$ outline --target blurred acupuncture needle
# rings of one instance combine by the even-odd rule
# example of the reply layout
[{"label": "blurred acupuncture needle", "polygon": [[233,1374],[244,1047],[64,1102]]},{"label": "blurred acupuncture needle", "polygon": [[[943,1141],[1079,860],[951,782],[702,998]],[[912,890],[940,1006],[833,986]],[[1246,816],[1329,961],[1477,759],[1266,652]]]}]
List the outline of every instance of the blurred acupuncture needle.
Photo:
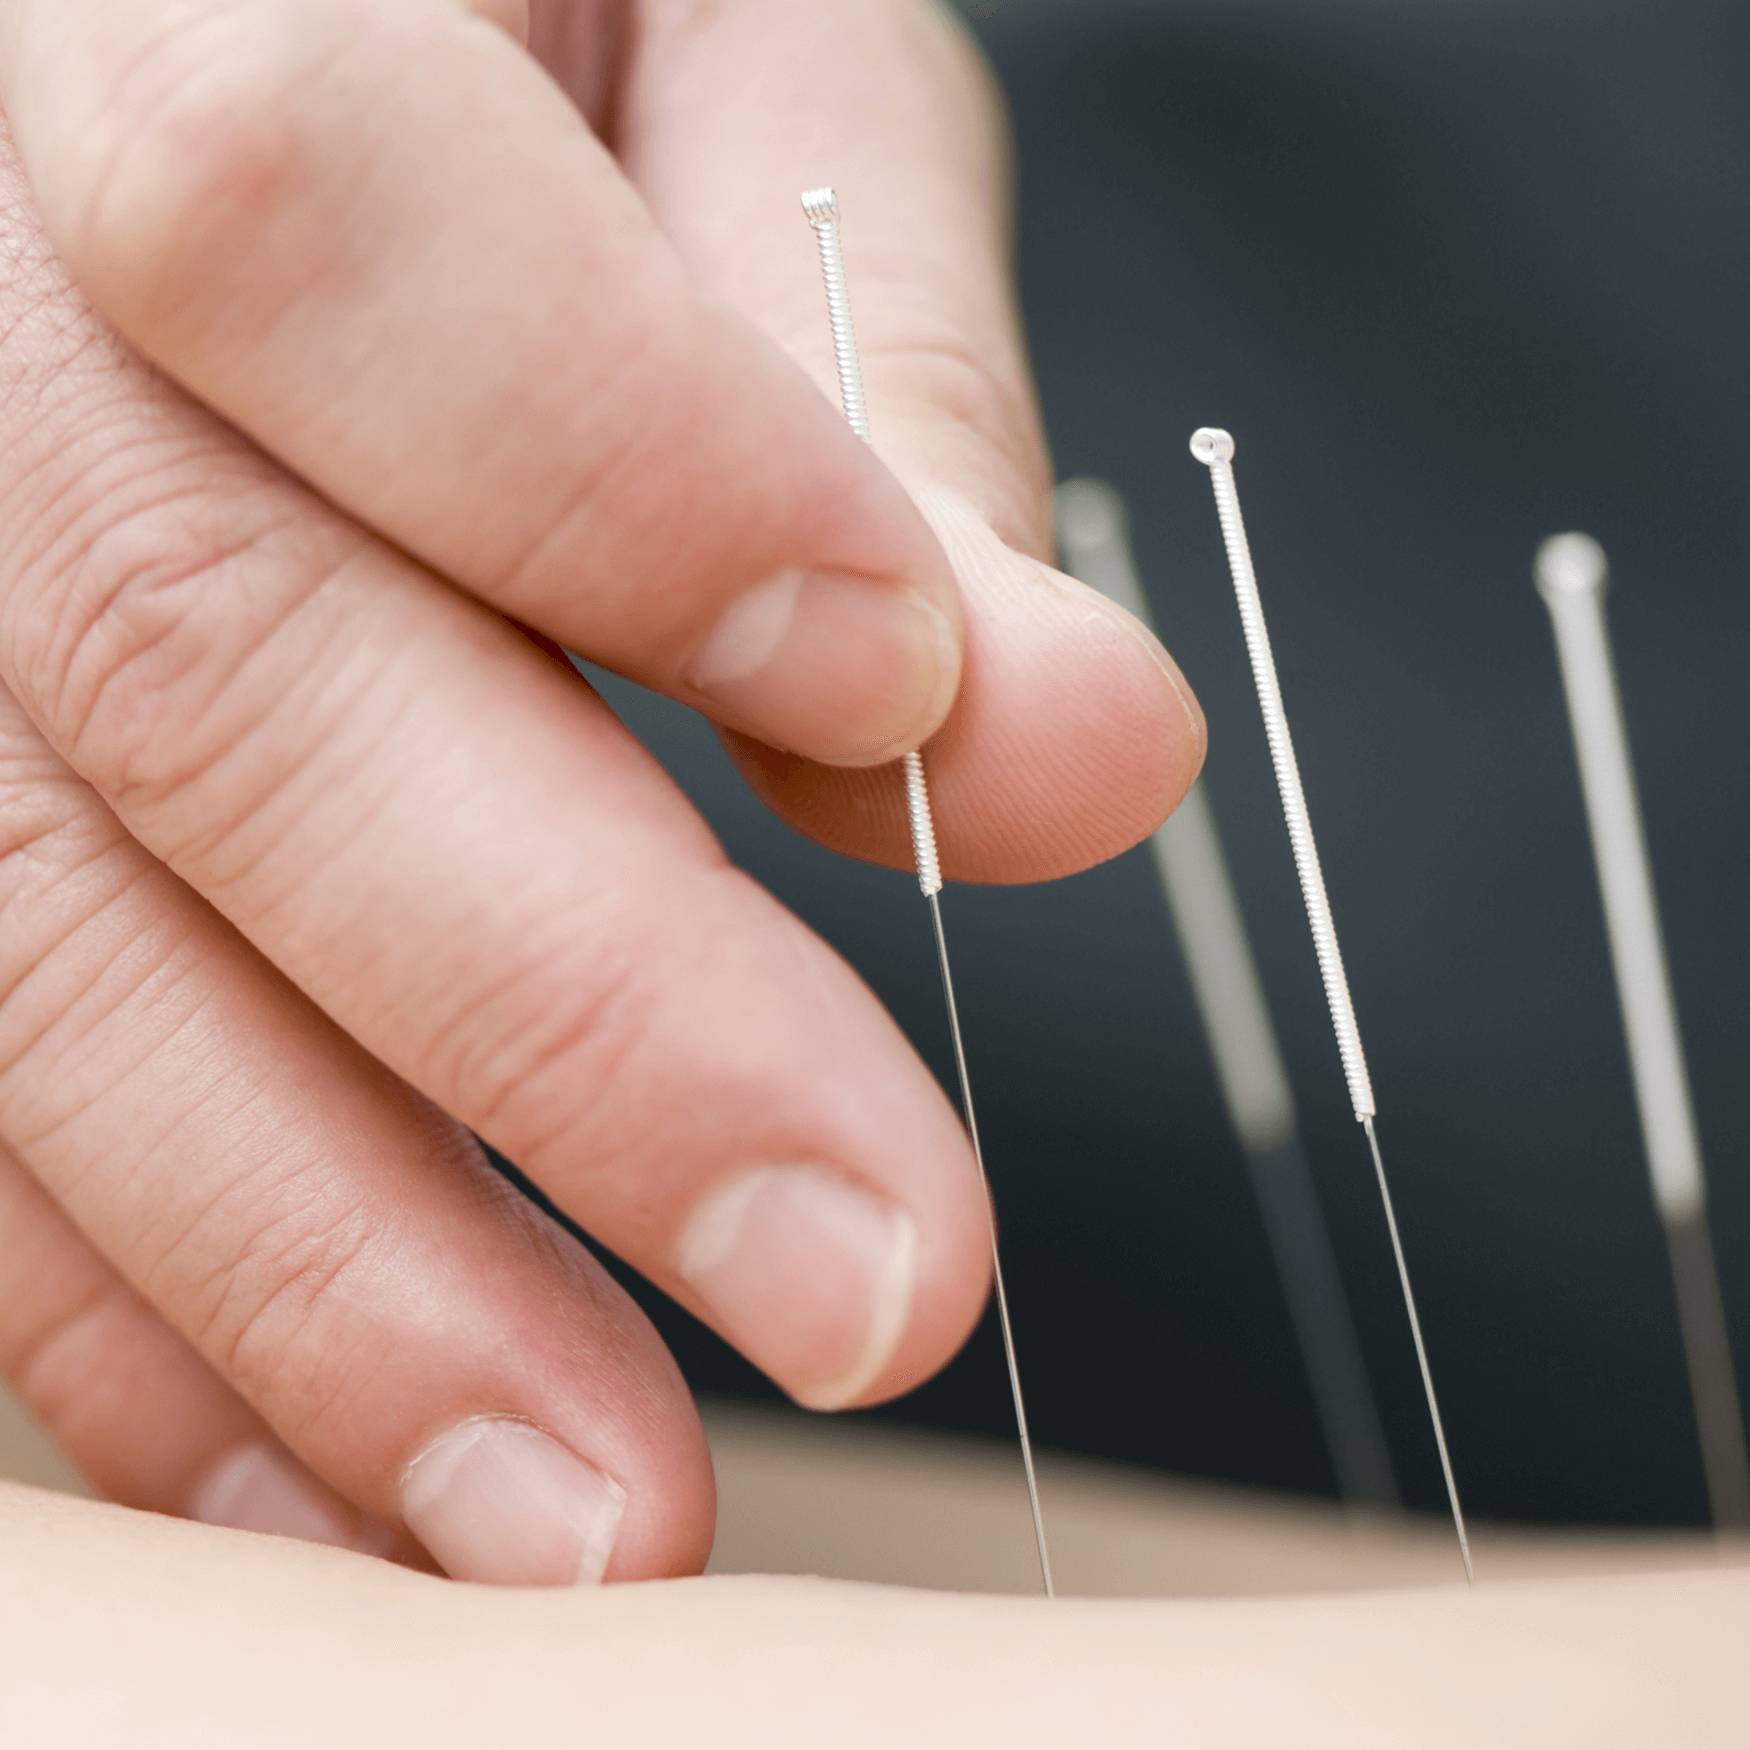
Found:
[{"label": "blurred acupuncture needle", "polygon": [[[1149,842],[1232,1128],[1244,1155],[1339,1491],[1347,1501],[1397,1505],[1395,1478],[1349,1306],[1298,1128],[1296,1107],[1204,782],[1200,778]],[[1076,478],[1058,486],[1055,501],[1057,538],[1064,567],[1153,629],[1153,616],[1132,559],[1125,506],[1117,490],[1103,481]]]},{"label": "blurred acupuncture needle", "polygon": [[[987,1200],[991,1191],[980,1142],[947,951],[939,898],[942,885],[930,800],[921,753],[913,749],[901,762],[917,878],[930,910],[966,1125]],[[818,242],[836,362],[845,414],[856,435],[868,443],[870,434],[839,236],[839,208],[833,188],[818,188],[802,194],[802,206]],[[991,1249],[995,1297],[1022,1455],[1043,1588],[1048,1597],[1055,1596],[993,1210],[991,1216]]]},{"label": "blurred acupuncture needle", "polygon": [[1375,1128],[1375,1104],[1297,766],[1242,519],[1231,464],[1235,447],[1231,435],[1219,429],[1199,428],[1189,441],[1193,456],[1208,467],[1277,782],[1330,1011],[1356,1117],[1363,1124],[1368,1140],[1467,1580],[1475,1582],[1468,1537]]},{"label": "blurred acupuncture needle", "polygon": [[1569,533],[1549,538],[1535,556],[1535,581],[1551,615],[1590,830],[1654,1202],[1666,1230],[1711,1515],[1717,1528],[1750,1526],[1750,1464],[1708,1220],[1699,1142],[1605,615],[1608,566],[1602,547],[1585,534]]}]

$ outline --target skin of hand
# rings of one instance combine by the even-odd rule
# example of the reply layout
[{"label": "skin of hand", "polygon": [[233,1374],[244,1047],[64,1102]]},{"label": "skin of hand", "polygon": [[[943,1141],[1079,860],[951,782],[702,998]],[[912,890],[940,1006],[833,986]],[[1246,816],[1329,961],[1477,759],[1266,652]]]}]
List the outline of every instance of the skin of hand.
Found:
[{"label": "skin of hand", "polygon": [[[695,1572],[712,1538],[710,1460],[682,1379],[646,1322],[597,1264],[491,1173],[469,1131],[509,1154],[567,1212],[811,1406],[874,1402],[924,1379],[963,1341],[987,1288],[986,1211],[957,1117],[879,1006],[836,956],[726,861],[695,813],[555,651],[562,644],[709,713],[760,793],[800,830],[861,858],[908,863],[894,756],[926,738],[948,873],[992,881],[1050,878],[1117,853],[1153,829],[1196,775],[1204,724],[1172,661],[1138,625],[1045,565],[1047,472],[1007,283],[1002,122],[982,69],[949,15],[922,0],[654,0],[471,8],[451,0],[0,0],[0,904],[0,1367],[95,1485],[129,1505],[427,1560],[460,1577],[545,1585]],[[837,410],[814,251],[797,192],[837,184],[878,453],[855,441]]]},{"label": "skin of hand", "polygon": [[1638,1750],[1650,1744],[1733,1750],[1745,1741],[1742,1649],[1750,1632],[1750,1572],[1739,1570],[1397,1590],[1329,1597],[1146,1601],[994,1597],[759,1576],[673,1580],[607,1589],[533,1592],[445,1584],[341,1551],[243,1535],[0,1485],[0,1537],[9,1583],[0,1596],[0,1674],[10,1735],[31,1746],[245,1744],[259,1750],[417,1743],[425,1750],[503,1742],[529,1747],[749,1745],[884,1750],[896,1742],[925,1746],[1195,1745],[1200,1750],[1553,1750]]}]

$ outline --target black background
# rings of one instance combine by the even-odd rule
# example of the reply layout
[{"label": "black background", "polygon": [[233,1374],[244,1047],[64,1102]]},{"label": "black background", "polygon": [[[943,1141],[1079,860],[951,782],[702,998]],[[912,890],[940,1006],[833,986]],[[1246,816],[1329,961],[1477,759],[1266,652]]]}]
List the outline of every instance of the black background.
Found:
[{"label": "black background", "polygon": [[[1549,627],[1528,575],[1537,541],[1569,526],[1596,533],[1613,559],[1612,624],[1706,1155],[1722,1284],[1740,1355],[1750,1359],[1750,1198],[1742,996],[1750,945],[1743,895],[1750,735],[1740,671],[1750,640],[1747,389],[1750,384],[1750,6],[1689,0],[1009,0],[975,24],[1010,96],[1020,150],[1020,282],[1058,474],[1102,474],[1128,496],[1139,557],[1164,635],[1202,698],[1212,731],[1207,776],[1302,1109],[1304,1130],[1407,1499],[1434,1508],[1443,1497],[1363,1139],[1349,1112],[1275,794],[1203,469],[1185,449],[1196,424],[1227,425],[1314,819],[1380,1104],[1380,1126],[1462,1490],[1473,1514],[1563,1521],[1698,1522],[1706,1512],[1663,1243],[1650,1201]],[[949,889],[947,916],[1037,1439],[1059,1447],[1254,1483],[1328,1491],[1332,1482],[1288,1324],[1146,851],[1067,881],[1024,890]],[[742,791],[708,731],[681,711],[614,682],[609,696],[698,800],[730,851],[859,967],[946,1082],[952,1075],[925,911],[910,879],[834,860],[773,822]],[[1001,1434],[1011,1423],[990,1322],[941,1378],[878,1415]],[[697,1387],[770,1396],[754,1372],[656,1294],[639,1289]]]}]

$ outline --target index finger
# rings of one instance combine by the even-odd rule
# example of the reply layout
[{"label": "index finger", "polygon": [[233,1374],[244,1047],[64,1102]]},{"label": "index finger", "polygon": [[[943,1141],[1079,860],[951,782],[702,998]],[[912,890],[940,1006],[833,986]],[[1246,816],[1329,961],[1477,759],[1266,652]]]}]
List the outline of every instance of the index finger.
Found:
[{"label": "index finger", "polygon": [[48,231],[85,290],[137,346],[339,505],[493,605],[582,653],[760,738],[835,763],[894,759],[940,724],[957,686],[959,608],[951,574],[922,517],[789,360],[722,302],[703,297],[600,141],[530,56],[456,0],[89,0],[9,0],[0,86]]}]

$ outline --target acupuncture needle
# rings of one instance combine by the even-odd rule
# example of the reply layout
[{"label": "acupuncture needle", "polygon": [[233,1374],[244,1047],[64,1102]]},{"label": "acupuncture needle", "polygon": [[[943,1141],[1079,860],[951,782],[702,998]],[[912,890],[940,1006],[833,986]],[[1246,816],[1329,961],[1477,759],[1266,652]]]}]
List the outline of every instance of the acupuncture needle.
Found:
[{"label": "acupuncture needle", "polygon": [[[1296,1107],[1204,780],[1200,778],[1149,841],[1162,893],[1173,924],[1232,1130],[1244,1157],[1340,1495],[1350,1501],[1396,1506],[1400,1496],[1345,1291],[1299,1130]],[[1067,570],[1154,630],[1153,616],[1131,555],[1126,508],[1119,493],[1105,481],[1083,478],[1060,483],[1055,496],[1055,521],[1061,560]]]},{"label": "acupuncture needle", "polygon": [[[963,1115],[989,1211],[993,1281],[1002,1342],[1022,1456],[1043,1589],[1047,1597],[1055,1596],[1007,1294],[1000,1257],[990,1183],[982,1152],[940,906],[942,883],[930,798],[921,751],[913,749],[903,757],[902,766],[906,806],[917,878],[929,906],[960,1091]],[[802,208],[817,238],[844,414],[856,435],[868,444],[871,439],[839,235],[840,212],[835,191],[829,187],[808,190],[801,195]]]},{"label": "acupuncture needle", "polygon": [[1376,1108],[1297,765],[1238,500],[1232,465],[1235,446],[1231,435],[1221,429],[1199,428],[1190,439],[1191,454],[1209,468],[1216,506],[1292,849],[1353,1109],[1367,1136],[1466,1576],[1474,1584],[1474,1574],[1465,1523],[1375,1127]]},{"label": "acupuncture needle", "polygon": [[1590,536],[1572,533],[1551,537],[1537,552],[1534,576],[1552,620],[1599,882],[1653,1199],[1666,1232],[1711,1516],[1717,1528],[1750,1526],[1750,1464],[1706,1208],[1706,1194],[1699,1141],[1605,615],[1608,568],[1604,551]]}]

